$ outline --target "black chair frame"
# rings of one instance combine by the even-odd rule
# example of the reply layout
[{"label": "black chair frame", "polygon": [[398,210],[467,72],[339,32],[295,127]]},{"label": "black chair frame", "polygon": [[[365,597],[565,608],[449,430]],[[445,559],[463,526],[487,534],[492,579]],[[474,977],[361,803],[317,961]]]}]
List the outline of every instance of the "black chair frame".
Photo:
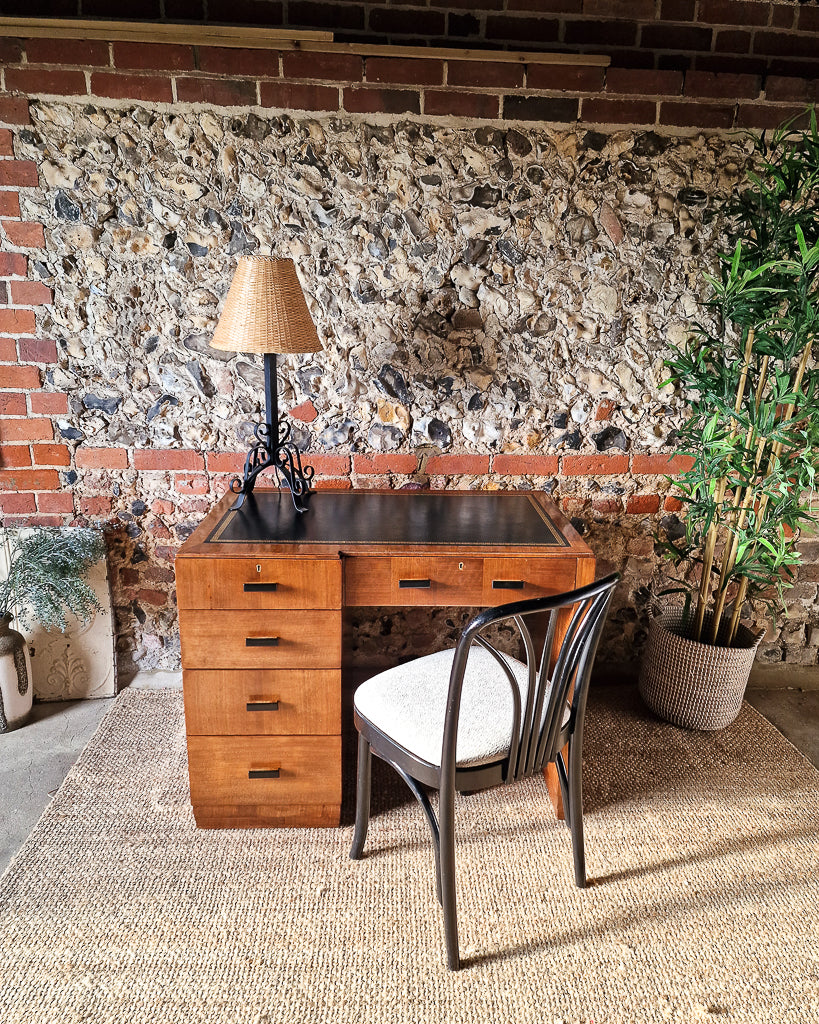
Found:
[{"label": "black chair frame", "polygon": [[[359,714],[353,714],[359,734],[355,833],[349,857],[361,859],[369,822],[372,753],[390,764],[406,783],[422,807],[432,835],[435,855],[437,896],[443,907],[448,966],[452,970],[460,968],[455,883],[455,794],[507,784],[543,771],[545,764],[555,762],[567,821],[571,834],[576,886],[586,887],[582,798],[582,741],[584,716],[592,666],[611,596],[619,577],[615,573],[597,582],[561,595],[510,603],[482,611],[465,625],[455,651],[450,677],[440,767],[419,759]],[[504,671],[511,689],[514,712],[511,746],[505,759],[475,767],[456,767],[456,742],[462,690],[468,655],[474,643],[491,653]],[[528,674],[527,697],[523,707],[520,690],[506,656],[483,635],[486,630],[506,621],[514,623],[524,644]],[[539,659],[527,621],[532,616],[549,616],[542,650]],[[435,814],[424,786],[439,790],[439,819]],[[569,620],[556,651],[560,612],[566,609]],[[568,744],[568,766],[561,752]]]}]

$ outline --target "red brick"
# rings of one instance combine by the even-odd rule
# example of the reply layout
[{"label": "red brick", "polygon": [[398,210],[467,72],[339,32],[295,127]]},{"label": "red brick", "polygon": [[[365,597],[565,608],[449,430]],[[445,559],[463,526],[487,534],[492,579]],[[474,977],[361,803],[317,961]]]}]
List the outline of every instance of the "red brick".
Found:
[{"label": "red brick", "polygon": [[39,184],[37,171],[37,167],[34,161],[26,160],[2,160],[0,164],[0,186],[35,187]]},{"label": "red brick", "polygon": [[283,75],[288,78],[301,78],[327,80],[335,82],[360,82],[363,78],[363,62],[361,57],[353,54],[333,53],[293,52],[283,54]]},{"label": "red brick", "polygon": [[[0,445],[0,468],[8,469],[14,467],[27,467],[31,466],[31,460],[30,447],[27,445]],[[2,428],[0,425],[0,433],[2,433]]]},{"label": "red brick", "polygon": [[26,306],[47,305],[53,301],[53,294],[51,289],[39,282],[27,281],[11,281],[11,297],[13,303]]},{"label": "red brick", "polygon": [[170,77],[106,73],[96,72],[91,76],[91,94],[102,97],[138,100],[150,102],[172,102],[173,97]]},{"label": "red brick", "polygon": [[349,474],[351,466],[350,455],[324,455],[308,453],[303,453],[302,457],[304,465],[309,465],[313,467],[317,476],[342,476]]},{"label": "red brick", "polygon": [[0,362],[17,362],[17,348],[15,339],[6,337],[0,337]]},{"label": "red brick", "polygon": [[661,0],[660,20],[664,22],[671,21],[690,21],[694,20],[695,8],[695,0]]},{"label": "red brick", "polygon": [[683,507],[683,503],[680,499],[670,496],[665,499],[664,508],[666,511],[675,512],[681,511]]},{"label": "red brick", "polygon": [[655,0],[583,0],[583,11],[584,15],[616,19],[633,18],[647,21],[654,20],[656,5]]},{"label": "red brick", "polygon": [[656,103],[648,101],[626,101],[604,98],[583,99],[582,110],[582,117],[584,122],[604,124],[628,124],[653,125],[656,120]]},{"label": "red brick", "polygon": [[796,118],[805,113],[804,105],[792,106],[769,106],[758,103],[749,103],[739,105],[736,118],[736,127],[762,130],[769,129],[776,129],[785,119]]},{"label": "red brick", "polygon": [[366,81],[375,83],[419,85],[443,85],[444,62],[438,59],[415,59],[396,57],[368,57],[366,61]]},{"label": "red brick", "polygon": [[660,503],[660,496],[656,494],[638,494],[627,497],[626,512],[629,514],[652,514],[659,511]]},{"label": "red brick", "polygon": [[[261,49],[237,49],[225,47],[199,47],[199,69],[204,72],[231,76],[236,75],[260,77],[279,77],[279,53]],[[324,56],[317,54],[309,54],[310,58]]]},{"label": "red brick", "polygon": [[[484,61],[480,62],[449,60],[447,71],[447,84],[454,86],[513,89],[522,87],[524,80],[524,64]],[[543,65],[533,65],[529,67],[530,87],[540,88],[530,81],[534,69]]]},{"label": "red brick", "polygon": [[557,456],[548,456],[525,454],[499,454],[494,457],[492,465],[492,471],[500,475],[531,476],[550,476],[556,474],[559,468],[559,460]]},{"label": "red brick", "polygon": [[78,70],[51,70],[20,68],[18,69],[6,69],[5,76],[6,88],[28,94],[44,94],[62,96],[87,95],[86,79],[84,73]]},{"label": "red brick", "polygon": [[420,113],[420,97],[418,92],[411,90],[397,90],[370,88],[345,88],[343,95],[343,107],[347,112],[400,114],[407,113]]},{"label": "red brick", "polygon": [[308,399],[295,407],[291,408],[288,414],[291,418],[299,420],[307,423],[312,422],[316,419],[318,414],[312,401]]},{"label": "red brick", "polygon": [[[32,446],[33,461],[34,465],[46,466],[70,466],[70,451],[65,444],[36,444]],[[41,422],[51,424],[48,420],[39,421],[33,420],[30,422]],[[50,433],[53,437],[53,426]]]},{"label": "red brick", "polygon": [[682,92],[683,80],[682,73],[678,71],[641,69],[609,68],[606,74],[606,92],[611,93],[631,93],[644,96],[653,95],[678,95]]},{"label": "red brick", "polygon": [[0,490],[7,491],[57,491],[60,487],[60,480],[58,471],[54,469],[11,469],[0,472]]},{"label": "red brick", "polygon": [[72,39],[63,39],[31,38],[26,40],[26,50],[28,64],[42,64],[77,65],[82,67],[105,66],[109,65],[109,48],[107,43],[103,41]]},{"label": "red brick", "polygon": [[486,37],[490,40],[523,42],[530,43],[552,43],[557,41],[560,25],[557,19],[544,19],[533,17],[512,17],[503,14],[486,16]]},{"label": "red brick", "polygon": [[[750,54],[752,37],[750,32],[738,30],[717,31],[714,46],[714,53],[720,55],[714,59],[721,65],[721,69],[725,70],[725,54]],[[698,61],[698,67],[702,67],[701,57]]]},{"label": "red brick", "polygon": [[18,63],[22,60],[22,55],[23,51],[22,44],[22,40],[11,38],[2,38],[0,41],[0,64],[6,65]]},{"label": "red brick", "polygon": [[609,497],[599,497],[593,499],[591,503],[592,509],[598,513],[607,514],[618,513],[622,511],[622,503],[619,498]]},{"label": "red brick", "polygon": [[27,390],[35,389],[40,387],[40,372],[38,368],[33,366],[22,366],[0,365],[0,388]]},{"label": "red brick", "polygon": [[817,58],[816,40],[807,36],[800,36],[792,33],[782,32],[757,32],[754,37],[753,52],[759,55],[778,56],[790,58],[802,57],[807,58]]},{"label": "red brick", "polygon": [[57,346],[53,340],[30,337],[19,338],[18,345],[21,362],[44,363],[57,363]]},{"label": "red brick", "polygon": [[209,498],[185,498],[179,501],[178,507],[180,511],[188,513],[195,512],[208,512],[212,507],[212,503]]},{"label": "red brick", "polygon": [[204,456],[194,451],[190,451],[166,449],[142,449],[134,451],[134,467],[138,470],[152,471],[177,470],[204,470]]},{"label": "red brick", "polygon": [[352,483],[349,478],[335,478],[324,477],[316,479],[313,483],[314,490],[352,490]]},{"label": "red brick", "polygon": [[16,419],[3,419],[0,423],[0,436],[4,443],[31,441],[52,441],[54,436],[54,429],[52,421],[47,418],[26,418]]},{"label": "red brick", "polygon": [[803,32],[819,32],[819,8],[802,6],[799,13],[798,29]]},{"label": "red brick", "polygon": [[636,475],[674,475],[687,471],[693,464],[692,457],[684,455],[646,455],[634,454],[632,458],[632,473]]},{"label": "red brick", "polygon": [[56,493],[40,493],[37,497],[37,505],[39,511],[47,513],[70,514],[74,513],[74,498],[72,494],[67,492],[58,492]]},{"label": "red brick", "polygon": [[32,309],[0,309],[0,334],[31,334],[38,329]]},{"label": "red brick", "polygon": [[7,493],[0,495],[0,507],[4,513],[13,514],[21,514],[36,512],[36,503],[34,494],[30,493]]},{"label": "red brick", "polygon": [[503,117],[507,120],[537,121],[563,123],[573,123],[578,119],[579,105],[578,100],[573,98],[511,95],[507,94],[503,100]]},{"label": "red brick", "polygon": [[[35,222],[25,222],[3,221],[3,227],[10,243],[15,246],[23,248],[42,248],[45,244],[43,224]],[[19,215],[19,204],[16,211]]]},{"label": "red brick", "polygon": [[5,157],[13,157],[14,153],[13,148],[13,136],[11,130],[7,129],[0,129],[0,156]]},{"label": "red brick", "polygon": [[4,191],[0,193],[0,217],[13,217],[18,218],[21,216],[19,202],[19,193],[8,191]]},{"label": "red brick", "polygon": [[[537,64],[529,64],[527,71],[527,88],[534,89],[589,92],[597,92],[603,88],[603,69]],[[475,64],[476,69],[480,69],[483,65]]]},{"label": "red brick", "polygon": [[25,394],[20,392],[0,392],[0,416],[26,416],[27,412]]},{"label": "red brick", "polygon": [[[370,11],[370,28],[372,32],[384,35],[410,35],[418,37],[442,37],[445,33],[444,12],[414,9],[375,8]],[[291,16],[295,5],[294,0],[290,0],[289,9]]]},{"label": "red brick", "polygon": [[431,456],[426,460],[425,472],[431,475],[467,475],[488,474],[490,467],[490,460],[488,455],[458,455],[453,454]]},{"label": "red brick", "polygon": [[195,494],[200,495],[209,493],[210,488],[209,479],[206,474],[181,474],[177,473],[174,479],[174,487],[177,492],[183,494]]},{"label": "red brick", "polygon": [[809,83],[806,79],[797,77],[792,78],[788,77],[770,75],[765,82],[765,99],[770,101],[807,102],[809,98]]},{"label": "red brick", "polygon": [[79,512],[87,516],[96,517],[101,517],[110,515],[112,506],[112,502],[111,498],[100,496],[92,497],[79,497]]},{"label": "red brick", "polygon": [[64,415],[68,413],[68,395],[64,393],[54,392],[32,392],[29,396],[30,407],[32,414],[49,415]]},{"label": "red brick", "polygon": [[476,93],[459,92],[451,90],[441,91],[424,91],[424,113],[433,116],[451,116],[475,118],[496,119],[499,115],[500,100],[498,96]]},{"label": "red brick", "polygon": [[162,606],[168,603],[169,597],[168,593],[163,591],[152,589],[142,589],[136,592],[137,601],[156,606]]},{"label": "red brick", "polygon": [[697,26],[661,25],[646,25],[642,27],[641,40],[641,47],[652,50],[691,51],[711,52],[713,29]]},{"label": "red brick", "polygon": [[701,0],[698,11],[698,20],[703,22],[733,26],[739,25],[758,26],[767,25],[770,7],[767,3],[751,2],[743,2],[743,0]]},{"label": "red brick", "polygon": [[337,111],[339,107],[339,88],[305,84],[260,82],[260,102],[262,107],[273,107],[289,110],[316,110]]},{"label": "red brick", "polygon": [[28,100],[24,97],[6,96],[0,96],[0,123],[15,125],[26,125],[30,124],[30,120]]},{"label": "red brick", "polygon": [[180,102],[201,103],[224,106],[239,106],[256,105],[256,82],[248,80],[196,78],[192,77],[181,77],[176,79],[177,97]]},{"label": "red brick", "polygon": [[721,105],[689,102],[661,102],[659,120],[661,124],[687,127],[710,128],[729,128],[733,126],[734,112],[733,105]]},{"label": "red brick", "polygon": [[693,71],[686,72],[684,91],[686,96],[695,96],[730,99],[747,98],[754,98],[758,96],[760,89],[760,78],[752,75],[730,74],[717,74]]},{"label": "red brick", "polygon": [[406,475],[415,473],[418,468],[418,459],[416,455],[405,453],[384,453],[362,454],[356,453],[353,457],[353,468],[356,473],[364,475],[371,474],[392,473]]},{"label": "red brick", "polygon": [[234,473],[243,471],[245,457],[245,453],[228,453],[208,452],[207,457],[207,467],[209,472],[214,473]]},{"label": "red brick", "polygon": [[113,65],[119,69],[165,71],[178,71],[195,70],[194,55],[192,46],[169,44],[153,44],[141,42],[118,42],[113,42]]},{"label": "red brick", "polygon": [[78,468],[99,469],[124,469],[128,467],[128,456],[126,448],[115,447],[93,448],[81,446],[76,449],[75,456],[75,463]]},{"label": "red brick", "polygon": [[609,419],[617,407],[615,402],[605,399],[599,403],[594,416],[595,421],[604,421]]},{"label": "red brick", "polygon": [[617,455],[597,454],[595,455],[565,455],[562,459],[562,471],[564,475],[581,475],[586,476],[613,475],[627,473],[629,466],[629,460],[627,454]]},{"label": "red brick", "polygon": [[0,252],[0,277],[10,277],[14,276],[25,277],[28,269],[28,261],[25,255],[16,253]]}]

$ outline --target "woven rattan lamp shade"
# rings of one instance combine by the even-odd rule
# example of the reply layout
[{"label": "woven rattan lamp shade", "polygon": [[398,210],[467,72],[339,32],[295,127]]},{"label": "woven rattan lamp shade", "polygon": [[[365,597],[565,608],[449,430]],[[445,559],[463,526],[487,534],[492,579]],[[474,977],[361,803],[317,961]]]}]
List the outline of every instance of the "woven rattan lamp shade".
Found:
[{"label": "woven rattan lamp shade", "polygon": [[287,354],[319,351],[322,347],[307,307],[293,260],[251,255],[240,257],[224,306],[222,314],[211,342],[214,348],[232,351]]}]

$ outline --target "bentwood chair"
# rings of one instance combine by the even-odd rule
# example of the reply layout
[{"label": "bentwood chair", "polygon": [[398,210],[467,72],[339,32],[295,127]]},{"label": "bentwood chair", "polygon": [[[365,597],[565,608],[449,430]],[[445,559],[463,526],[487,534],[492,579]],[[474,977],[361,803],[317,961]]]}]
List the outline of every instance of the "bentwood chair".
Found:
[{"label": "bentwood chair", "polygon": [[[454,809],[456,792],[469,792],[513,782],[541,771],[548,762],[555,762],[571,836],[576,885],[586,886],[582,799],[582,745],[584,714],[592,665],[611,595],[619,577],[615,573],[598,582],[561,595],[511,603],[483,611],[466,624],[455,649],[424,656],[374,676],[359,687],[354,696],[354,720],[359,733],[356,820],[350,858],[361,859],[369,821],[372,752],[392,765],[419,801],[431,830],[435,855],[437,895],[442,907],[449,969],[460,967],[456,910]],[[510,623],[521,636],[526,663],[501,652],[484,634]],[[435,815],[424,786],[439,790],[439,821]],[[546,636],[539,656],[532,636]],[[531,629],[539,617],[544,630]],[[561,752],[568,743],[568,766]]]}]

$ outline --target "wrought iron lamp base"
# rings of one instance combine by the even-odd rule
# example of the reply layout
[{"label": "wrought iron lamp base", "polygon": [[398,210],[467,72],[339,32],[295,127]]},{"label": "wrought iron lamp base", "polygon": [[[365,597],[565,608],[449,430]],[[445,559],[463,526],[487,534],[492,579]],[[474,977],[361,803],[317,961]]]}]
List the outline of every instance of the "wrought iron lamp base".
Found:
[{"label": "wrought iron lamp base", "polygon": [[236,510],[242,507],[248,495],[252,493],[257,477],[267,469],[273,469],[278,482],[283,481],[290,491],[296,512],[303,513],[308,510],[308,502],[311,492],[310,483],[314,475],[313,467],[302,465],[300,452],[290,437],[291,425],[283,418],[279,420],[276,380],[276,354],[264,354],[266,409],[266,421],[257,425],[254,431],[257,440],[251,447],[246,457],[243,478],[234,477],[229,487],[239,496],[230,509]]}]

